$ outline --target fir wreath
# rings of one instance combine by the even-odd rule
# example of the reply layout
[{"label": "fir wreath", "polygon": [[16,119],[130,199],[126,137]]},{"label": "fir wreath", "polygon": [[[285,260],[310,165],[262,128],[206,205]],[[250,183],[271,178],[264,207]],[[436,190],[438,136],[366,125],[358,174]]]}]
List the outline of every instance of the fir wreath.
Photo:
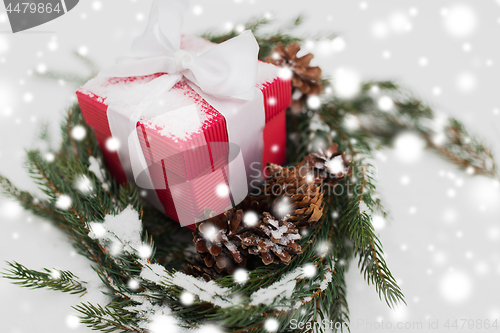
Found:
[{"label": "fir wreath", "polygon": [[[304,160],[316,166],[325,177],[323,161],[333,155],[308,154],[320,148],[326,149],[333,144],[353,158],[349,161],[350,173],[339,183],[356,190],[342,193],[326,191],[321,200],[321,217],[298,241],[301,253],[286,260],[288,264],[259,265],[248,271],[236,271],[229,275],[213,276],[213,271],[188,258],[195,255],[191,232],[151,208],[143,207],[139,191],[131,185],[118,185],[103,166],[101,154],[91,129],[85,124],[77,104],[70,107],[62,127],[63,142],[53,161],[47,161],[37,149],[27,152],[27,168],[34,180],[48,197],[43,200],[17,188],[5,177],[0,176],[0,184],[6,194],[18,200],[27,210],[52,222],[66,233],[79,253],[92,261],[92,267],[107,287],[113,302],[105,305],[81,304],[74,307],[87,327],[105,332],[136,332],[213,331],[217,326],[228,332],[323,331],[327,328],[321,324],[325,319],[338,324],[333,329],[348,330],[349,317],[344,274],[351,260],[357,257],[359,270],[365,279],[391,307],[405,300],[385,261],[382,246],[372,227],[372,213],[386,214],[376,191],[372,166],[367,162],[376,150],[389,145],[394,137],[402,131],[413,131],[424,139],[428,148],[471,174],[479,174],[499,180],[500,176],[490,150],[467,132],[463,124],[451,117],[442,128],[435,128],[435,115],[428,106],[392,82],[364,82],[360,94],[349,100],[337,98],[329,92],[319,96],[320,103],[307,103],[309,92],[320,92],[318,83],[327,88],[329,84],[325,77],[319,82],[318,69],[308,67],[311,56],[295,59],[297,48],[302,39],[289,33],[303,21],[300,17],[273,34],[262,33],[261,28],[271,23],[268,19],[252,19],[244,27],[253,31],[260,45],[260,57],[294,70],[293,63],[299,63],[300,68],[294,72],[295,89],[299,90],[292,111],[287,115],[288,141],[288,163],[293,166]],[[86,284],[70,272],[46,269],[42,271],[32,270],[12,261],[3,276],[20,285],[31,288],[46,288],[77,294],[86,293]],[[51,72],[42,76],[81,84],[89,78]],[[382,112],[377,106],[377,95],[389,95],[395,104],[392,112]],[[206,34],[202,36],[213,42],[219,43],[237,35],[236,30],[225,34]],[[95,76],[97,70],[95,65],[87,58],[77,55]],[[83,140],[74,140],[74,130],[88,133]],[[354,129],[346,125],[346,118],[355,119],[359,125]],[[438,144],[432,139],[438,134],[446,139]],[[308,323],[300,328],[289,326],[294,322]],[[279,61],[276,53],[287,61]],[[298,228],[310,225],[297,223]],[[329,39],[334,35],[317,37]]]}]

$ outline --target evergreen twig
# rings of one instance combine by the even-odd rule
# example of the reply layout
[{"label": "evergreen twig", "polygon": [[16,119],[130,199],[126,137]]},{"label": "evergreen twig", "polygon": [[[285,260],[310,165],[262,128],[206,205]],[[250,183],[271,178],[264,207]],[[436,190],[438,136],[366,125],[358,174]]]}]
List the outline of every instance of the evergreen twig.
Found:
[{"label": "evergreen twig", "polygon": [[86,282],[81,282],[77,280],[78,278],[72,273],[68,271],[55,270],[50,270],[45,268],[43,272],[32,270],[16,262],[7,262],[10,268],[3,273],[3,277],[15,281],[12,283],[32,289],[45,288],[58,291],[65,292],[72,294],[84,294],[87,290],[85,286]]}]

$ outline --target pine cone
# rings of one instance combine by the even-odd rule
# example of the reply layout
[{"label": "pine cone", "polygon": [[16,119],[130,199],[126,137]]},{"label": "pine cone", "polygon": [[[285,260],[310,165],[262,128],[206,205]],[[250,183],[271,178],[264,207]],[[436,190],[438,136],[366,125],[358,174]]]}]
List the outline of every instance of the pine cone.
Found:
[{"label": "pine cone", "polygon": [[[262,209],[269,208],[269,203],[265,197],[254,198],[249,196],[238,207],[242,206],[247,207],[246,212],[252,211],[257,214],[257,218],[264,216],[253,225],[242,223],[243,209],[232,209],[218,216],[212,211],[206,210],[205,214],[208,219],[197,223],[193,236],[195,247],[200,256],[202,264],[220,274],[232,273],[237,266],[246,267],[250,255],[258,255],[265,265],[282,262],[288,264],[291,259],[291,255],[301,253],[301,247],[295,242],[302,238],[293,223],[288,222],[288,217],[277,219],[267,212],[259,213]],[[205,279],[216,275],[193,265],[186,270],[195,276],[201,276]]]},{"label": "pine cone", "polygon": [[349,159],[345,156],[345,152],[338,151],[338,144],[334,144],[325,151],[321,151],[320,153],[312,153],[305,157],[305,166],[309,169],[311,169],[315,177],[322,181],[334,186],[341,180],[345,179],[349,172]]},{"label": "pine cone", "polygon": [[314,56],[313,54],[309,53],[301,57],[297,57],[297,54],[300,50],[300,46],[297,42],[293,42],[286,47],[280,43],[272,50],[271,56],[267,57],[265,61],[281,67],[287,67],[291,69],[293,73],[292,82],[292,86],[300,90],[304,95],[312,95],[321,93],[323,87],[322,86],[320,81],[321,77],[321,69],[318,67],[311,67],[310,63]]},{"label": "pine cone", "polygon": [[299,229],[309,228],[319,221],[322,216],[324,207],[323,196],[323,191],[320,185],[314,182],[314,179],[307,168],[303,165],[290,169],[273,164],[269,164],[270,177],[267,181],[264,191],[270,195],[275,216],[284,216],[289,215],[288,220],[293,223]]},{"label": "pine cone", "polygon": [[207,267],[213,267],[219,273],[226,271],[230,273],[234,271],[236,264],[245,267],[246,265],[246,252],[241,248],[240,241],[236,236],[242,220],[243,214],[242,210],[231,209],[220,215],[216,215],[212,210],[205,209],[205,220],[196,224],[196,228],[193,232],[193,240],[195,244],[195,248]]},{"label": "pine cone", "polygon": [[258,255],[262,258],[262,262],[266,265],[283,262],[287,265],[291,259],[291,254],[298,254],[302,253],[301,246],[294,241],[302,239],[296,227],[288,221],[288,216],[278,220],[268,213],[264,211],[264,217],[262,222],[255,228],[242,234],[237,236],[241,240],[241,244],[243,248],[247,249],[249,254]]},{"label": "pine cone", "polygon": [[205,265],[204,261],[199,258],[193,261],[188,259],[188,264],[182,268],[182,272],[189,275],[196,277],[200,277],[207,281],[214,280],[222,277],[222,275],[216,272],[214,268],[210,268]]},{"label": "pine cone", "polygon": [[269,198],[267,195],[263,195],[257,196],[248,195],[241,203],[237,205],[237,209],[240,209],[244,211],[242,212],[252,211],[258,214],[261,214],[265,212],[269,212],[270,210],[270,203]]},{"label": "pine cone", "polygon": [[295,167],[290,169],[273,164],[268,165],[269,177],[265,184],[264,191],[271,199],[272,212],[276,216],[290,215],[288,220],[293,223],[300,229],[308,228],[314,225],[322,217],[324,205],[323,198],[324,192],[322,188],[323,182],[331,186],[336,186],[340,180],[345,179],[349,171],[348,161],[343,152],[338,152],[336,143],[324,152],[317,154],[309,154],[300,164]]},{"label": "pine cone", "polygon": [[307,96],[320,94],[323,89],[321,82],[321,76],[322,70],[318,67],[311,67],[310,63],[314,56],[313,54],[309,53],[301,57],[297,57],[297,54],[300,49],[300,45],[294,41],[285,48],[283,44],[279,44],[272,50],[271,55],[266,58],[265,61],[284,68],[289,68],[293,74],[291,79],[292,85],[292,102],[290,108],[291,112],[295,114],[301,113],[307,100]]}]

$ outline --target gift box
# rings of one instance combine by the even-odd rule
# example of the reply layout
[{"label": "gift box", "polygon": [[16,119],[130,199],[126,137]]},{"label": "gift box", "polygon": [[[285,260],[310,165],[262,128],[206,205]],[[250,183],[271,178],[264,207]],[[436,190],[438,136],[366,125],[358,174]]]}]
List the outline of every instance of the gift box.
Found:
[{"label": "gift box", "polygon": [[[143,155],[149,166],[149,173],[162,209],[167,215],[178,221],[182,220],[179,215],[180,211],[191,219],[206,208],[218,213],[225,211],[232,203],[229,197],[226,201],[220,199],[220,184],[227,184],[228,170],[227,171],[229,148],[226,118],[181,79],[164,97],[165,104],[150,106],[135,125]],[[149,76],[116,78],[98,77],[91,80],[76,92],[83,115],[88,125],[93,128],[98,142],[102,150],[105,164],[118,182],[123,183],[127,181],[127,175],[117,152],[110,148],[109,141],[112,136],[107,113],[110,103],[118,110],[122,110],[125,115],[140,104],[144,96],[151,87],[149,83],[167,73],[158,73]],[[286,144],[285,111],[291,100],[290,80],[279,77],[277,67],[260,61],[258,65],[257,87],[262,93],[264,99],[265,125],[262,137],[251,138],[256,141],[263,140],[262,169],[269,163],[283,164],[285,160]],[[182,36],[181,49],[188,51],[201,52],[205,49],[211,47],[212,43],[197,37]],[[151,117],[150,113],[157,115],[165,110],[165,115]]]}]

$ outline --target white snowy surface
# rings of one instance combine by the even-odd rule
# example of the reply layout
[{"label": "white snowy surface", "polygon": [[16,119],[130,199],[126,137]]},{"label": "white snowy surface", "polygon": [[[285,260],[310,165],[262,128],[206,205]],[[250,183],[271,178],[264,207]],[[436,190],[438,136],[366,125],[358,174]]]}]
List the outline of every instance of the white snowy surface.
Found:
[{"label": "white snowy surface", "polygon": [[[499,157],[500,104],[498,100],[500,49],[495,42],[500,34],[500,7],[498,1],[449,0],[440,2],[405,0],[368,1],[342,1],[316,0],[291,3],[284,0],[212,0],[193,4],[202,7],[201,15],[188,14],[184,32],[194,34],[212,27],[224,28],[237,24],[236,20],[272,11],[278,19],[290,19],[298,13],[306,13],[307,21],[299,33],[330,30],[340,32],[342,37],[331,43],[307,43],[303,52],[315,52],[314,64],[320,64],[325,74],[339,78],[333,88],[344,95],[356,93],[359,78],[396,79],[443,113],[457,117],[488,142]],[[354,263],[347,274],[349,306],[351,310],[352,332],[383,332],[368,327],[378,322],[423,323],[423,329],[404,329],[397,332],[442,332],[445,321],[463,318],[475,320],[500,318],[498,283],[500,276],[500,190],[486,178],[472,178],[427,152],[421,152],[419,142],[404,136],[396,145],[396,150],[381,151],[376,160],[380,193],[391,214],[388,220],[379,220],[379,232],[387,255],[387,261],[405,293],[408,306],[392,310],[379,300],[372,286],[367,286]],[[74,49],[93,57],[103,67],[112,64],[115,58],[127,54],[131,40],[144,29],[151,1],[97,0],[79,3],[70,13],[33,30],[39,33],[0,34],[0,172],[22,188],[33,189],[31,181],[22,168],[24,148],[36,146],[46,149],[35,137],[41,121],[47,120],[51,125],[54,146],[59,142],[59,122],[63,116],[65,107],[75,100],[74,87],[64,82],[52,84],[34,77],[34,72],[54,69],[83,72],[80,63],[69,56]],[[45,221],[33,217],[2,197],[0,201],[0,261],[15,260],[37,270],[45,267],[72,271],[83,280],[99,284],[89,262],[75,253],[64,235]],[[81,325],[75,328],[71,306],[86,301],[104,304],[105,298],[96,289],[83,297],[44,290],[27,290],[0,279],[2,333],[43,333],[92,332]],[[0,10],[0,32],[10,30],[3,6]],[[428,320],[440,322],[440,330],[428,328]],[[386,99],[381,106],[389,106]]]}]

